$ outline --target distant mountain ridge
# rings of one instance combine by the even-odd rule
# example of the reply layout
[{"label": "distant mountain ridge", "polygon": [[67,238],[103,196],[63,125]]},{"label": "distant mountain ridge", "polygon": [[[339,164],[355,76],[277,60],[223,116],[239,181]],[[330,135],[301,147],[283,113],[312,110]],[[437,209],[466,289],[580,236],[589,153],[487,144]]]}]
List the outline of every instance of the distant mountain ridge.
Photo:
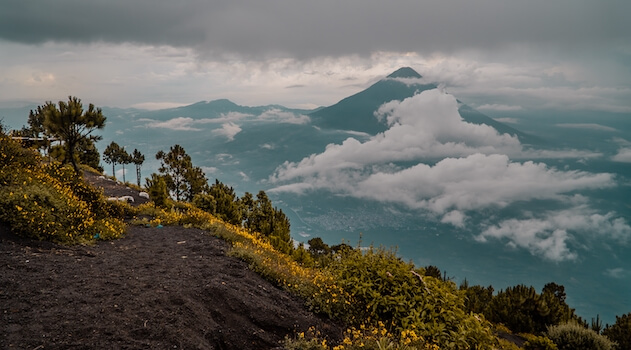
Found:
[{"label": "distant mountain ridge", "polygon": [[388,126],[377,120],[373,113],[383,104],[395,100],[402,100],[422,91],[436,88],[436,84],[416,84],[408,85],[402,82],[393,80],[397,78],[416,78],[420,79],[421,75],[409,67],[405,67],[396,71],[364,90],[358,93],[343,99],[337,103],[331,106],[323,108],[310,114],[314,123],[324,128],[350,130],[365,132],[373,135],[386,130]]},{"label": "distant mountain ridge", "polygon": [[[423,83],[421,75],[410,67],[402,67],[365,89],[351,96],[345,98],[333,105],[310,110],[289,108],[279,105],[249,106],[243,106],[226,99],[220,99],[209,101],[203,101],[180,107],[156,110],[125,109],[104,107],[103,110],[109,118],[124,118],[130,120],[148,119],[156,121],[165,121],[177,118],[206,119],[220,118],[230,113],[238,113],[251,116],[255,118],[270,110],[275,110],[292,113],[296,115],[308,115],[311,120],[311,125],[327,130],[351,131],[367,133],[371,135],[375,135],[388,129],[387,125],[375,117],[374,113],[382,104],[395,100],[401,101],[423,91],[438,88],[435,83]],[[460,114],[465,121],[477,124],[485,124],[493,127],[499,132],[518,136],[521,142],[527,144],[540,144],[541,140],[533,136],[526,134],[493,119],[458,100]],[[26,124],[29,107],[22,109],[8,108],[0,110],[0,119],[6,118],[4,122],[15,128]]]},{"label": "distant mountain ridge", "polygon": [[[387,129],[387,125],[377,120],[373,113],[383,104],[395,100],[401,101],[423,91],[437,88],[437,84],[410,83],[396,79],[422,79],[421,75],[410,67],[402,67],[366,89],[358,93],[343,99],[334,105],[320,109],[309,114],[313,119],[314,124],[325,128],[349,130],[364,132],[374,135]],[[507,133],[511,135],[518,136],[521,142],[528,144],[539,143],[538,139],[512,128],[489,117],[469,106],[460,102],[459,113],[465,121],[476,124],[485,124],[491,126],[501,133]]]}]

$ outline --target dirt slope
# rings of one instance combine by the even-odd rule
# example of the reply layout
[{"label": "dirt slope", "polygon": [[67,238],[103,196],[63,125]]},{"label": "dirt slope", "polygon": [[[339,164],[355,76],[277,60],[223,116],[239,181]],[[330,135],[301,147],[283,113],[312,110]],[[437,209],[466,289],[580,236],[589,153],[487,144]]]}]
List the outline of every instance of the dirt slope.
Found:
[{"label": "dirt slope", "polygon": [[304,331],[312,325],[334,338],[339,338],[341,329],[305,310],[303,301],[277,288],[250,270],[245,262],[225,255],[229,245],[201,230],[178,227],[150,228],[131,226],[125,238],[110,242],[101,242],[93,246],[64,246],[18,238],[0,225],[0,349],[268,349],[277,347],[287,334]]}]

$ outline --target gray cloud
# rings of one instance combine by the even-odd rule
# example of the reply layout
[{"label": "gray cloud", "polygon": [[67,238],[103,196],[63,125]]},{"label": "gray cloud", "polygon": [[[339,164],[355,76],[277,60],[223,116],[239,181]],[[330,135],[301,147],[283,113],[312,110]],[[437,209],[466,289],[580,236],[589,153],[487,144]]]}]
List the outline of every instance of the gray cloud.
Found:
[{"label": "gray cloud", "polygon": [[42,1],[0,0],[0,102],[53,100],[80,93],[82,98],[98,105],[161,107],[183,105],[206,99],[229,98],[246,105],[277,104],[306,109],[331,104],[362,89],[400,67],[410,65],[430,81],[444,83],[451,92],[470,105],[495,112],[537,109],[574,109],[628,113],[631,73],[631,22],[624,16],[631,11],[631,2],[618,0],[596,3],[590,0],[508,2],[500,0],[455,1],[404,0],[394,3],[374,0],[318,1],[217,1],[185,0],[175,3],[164,0],[108,1],[102,0],[84,1],[72,0]]},{"label": "gray cloud", "polygon": [[574,0],[513,2],[494,0],[468,1],[462,0],[445,2],[406,0],[394,3],[374,0],[322,1],[212,1],[188,0],[177,2],[162,0],[119,1],[103,0],[85,2],[77,0],[37,1],[5,0],[0,17],[0,37],[7,40],[28,43],[40,43],[48,41],[92,42],[130,42],[194,47],[204,53],[234,53],[242,55],[279,54],[302,58],[327,55],[368,54],[377,51],[451,52],[456,50],[477,49],[485,50],[517,45],[542,45],[576,50],[596,48],[611,44],[620,45],[631,41],[631,24],[626,17],[631,11],[631,3],[624,1],[595,2]]}]

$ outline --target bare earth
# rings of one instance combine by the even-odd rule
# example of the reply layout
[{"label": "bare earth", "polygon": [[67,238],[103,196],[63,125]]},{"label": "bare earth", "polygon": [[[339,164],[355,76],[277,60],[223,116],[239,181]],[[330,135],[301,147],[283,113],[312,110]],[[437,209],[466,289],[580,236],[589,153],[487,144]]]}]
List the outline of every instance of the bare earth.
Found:
[{"label": "bare earth", "polygon": [[200,230],[177,227],[151,228],[131,226],[125,238],[110,242],[101,242],[93,246],[64,246],[18,238],[0,225],[0,349],[270,349],[278,347],[284,338],[314,326],[332,339],[339,339],[342,328],[307,311],[303,301],[279,289],[249,269],[245,262],[225,255],[230,245]]}]

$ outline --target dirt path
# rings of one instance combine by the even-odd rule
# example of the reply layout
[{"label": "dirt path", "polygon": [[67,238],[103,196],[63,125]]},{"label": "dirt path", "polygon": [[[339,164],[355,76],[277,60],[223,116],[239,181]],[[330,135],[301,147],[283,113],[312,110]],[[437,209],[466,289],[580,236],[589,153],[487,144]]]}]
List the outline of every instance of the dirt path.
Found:
[{"label": "dirt path", "polygon": [[341,330],[304,310],[303,302],[275,287],[250,270],[244,262],[225,255],[228,244],[199,230],[176,227],[152,228],[130,227],[126,238],[110,242],[101,242],[94,246],[79,246],[69,247],[17,238],[0,226],[0,348],[7,349],[268,349],[277,347],[286,335],[315,326],[326,334],[339,335]]}]

